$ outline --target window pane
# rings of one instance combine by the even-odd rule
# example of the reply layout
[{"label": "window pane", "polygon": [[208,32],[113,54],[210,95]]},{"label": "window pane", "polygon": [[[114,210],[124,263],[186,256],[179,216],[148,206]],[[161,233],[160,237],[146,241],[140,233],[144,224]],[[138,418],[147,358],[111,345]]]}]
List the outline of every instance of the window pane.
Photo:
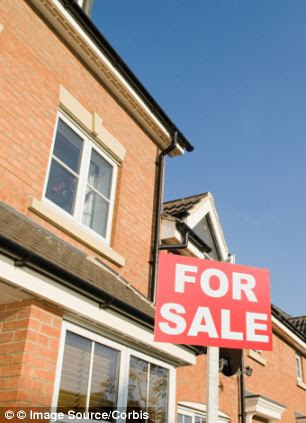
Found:
[{"label": "window pane", "polygon": [[152,418],[151,421],[155,423],[162,423],[167,421],[167,408],[168,386],[168,381],[169,371],[166,369],[156,365],[152,364],[150,366],[150,380],[149,393],[148,406],[150,410],[150,414]]},{"label": "window pane", "polygon": [[102,411],[103,407],[116,407],[118,386],[119,368],[119,359],[120,353],[113,349],[96,343],[95,346],[94,358],[92,376],[89,411]]},{"label": "window pane", "polygon": [[[168,370],[135,357],[131,357],[130,366],[128,398],[128,402],[127,406],[129,412],[133,409],[141,409],[149,412],[149,416],[148,423],[167,423],[168,393],[168,378],[169,372]],[[132,422],[133,420],[128,421]]]},{"label": "window pane", "polygon": [[112,178],[113,167],[102,157],[94,150],[92,150],[90,165],[88,179],[88,183],[102,194],[107,198],[110,198]]},{"label": "window pane", "polygon": [[128,391],[128,401],[127,406],[128,410],[141,408],[142,410],[146,410],[147,389],[148,367],[148,363],[143,360],[139,359],[135,357],[131,357],[130,362],[129,380]]},{"label": "window pane", "polygon": [[85,199],[83,214],[83,223],[89,227],[102,236],[106,238],[107,219],[108,221],[109,203],[105,200],[99,195],[88,187],[87,188]]},{"label": "window pane", "polygon": [[82,138],[71,129],[66,123],[59,119],[58,124],[55,142],[53,154],[71,168],[74,172],[78,173],[79,169],[81,150],[83,142]]},{"label": "window pane", "polygon": [[205,423],[205,421],[204,417],[202,417],[197,415],[196,414],[194,423]]},{"label": "window pane", "polygon": [[182,414],[178,414],[178,423],[192,423],[192,417],[188,415]]},{"label": "window pane", "polygon": [[77,178],[74,176],[53,159],[51,165],[49,177],[46,194],[46,197],[70,214],[73,214],[74,205],[75,197],[77,186]]},{"label": "window pane", "polygon": [[297,355],[296,356],[296,366],[297,374],[297,378],[302,379],[302,372],[301,357]]},{"label": "window pane", "polygon": [[67,332],[66,337],[63,362],[58,403],[58,412],[63,411],[74,410],[85,411],[89,371],[91,352],[91,341],[70,332]]}]

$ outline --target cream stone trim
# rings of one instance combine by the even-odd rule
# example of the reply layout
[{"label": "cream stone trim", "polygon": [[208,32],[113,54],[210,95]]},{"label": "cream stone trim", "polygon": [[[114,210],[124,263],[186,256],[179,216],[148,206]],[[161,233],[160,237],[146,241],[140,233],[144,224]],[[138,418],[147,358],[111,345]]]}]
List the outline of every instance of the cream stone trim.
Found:
[{"label": "cream stone trim", "polygon": [[92,114],[84,107],[82,105],[66,88],[61,85],[60,84],[59,97],[60,104],[65,111],[74,118],[78,120],[81,125],[86,127],[90,131],[92,131]]},{"label": "cream stone trim", "polygon": [[[171,144],[171,135],[169,131],[144,102],[134,89],[116,68],[116,67],[97,46],[58,0],[29,0],[39,11],[68,44],[72,49],[76,53],[81,57],[88,67],[110,90],[119,100],[152,138],[155,143],[159,148],[164,149]],[[180,149],[177,149],[169,155],[175,155],[181,153]]]},{"label": "cream stone trim", "polygon": [[306,391],[306,382],[305,384],[302,380],[298,379],[297,380],[297,386],[301,388]]},{"label": "cream stone trim", "polygon": [[0,34],[3,32],[4,28],[3,24],[0,23]]},{"label": "cream stone trim", "polygon": [[266,366],[267,362],[267,360],[257,352],[253,350],[250,349],[248,352],[248,357],[249,357],[261,364],[261,365]]},{"label": "cream stone trim", "polygon": [[115,154],[116,158],[121,162],[123,161],[125,157],[126,151],[125,147],[104,127],[102,119],[95,111],[92,115],[92,130],[99,144],[102,144],[102,146],[107,148],[111,152],[109,153]]},{"label": "cream stone trim", "polygon": [[64,112],[65,112],[91,133],[97,142],[103,148],[107,150],[117,161],[122,162],[124,159],[126,152],[125,147],[104,127],[102,118],[95,112],[92,113],[85,108],[64,86],[60,85],[59,94],[59,99],[60,105]]},{"label": "cream stone trim", "polygon": [[106,245],[103,241],[90,234],[86,229],[77,224],[67,217],[61,212],[56,210],[54,206],[47,204],[47,202],[40,201],[30,196],[29,201],[29,209],[41,217],[50,222],[80,242],[93,250],[102,256],[121,267],[125,265],[125,259],[110,247]]}]

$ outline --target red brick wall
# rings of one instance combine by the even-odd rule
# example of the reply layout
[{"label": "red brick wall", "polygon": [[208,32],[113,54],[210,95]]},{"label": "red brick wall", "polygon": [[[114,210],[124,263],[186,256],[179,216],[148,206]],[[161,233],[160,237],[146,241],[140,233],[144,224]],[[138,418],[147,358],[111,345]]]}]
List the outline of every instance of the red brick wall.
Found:
[{"label": "red brick wall", "polygon": [[266,359],[266,367],[249,358],[246,360],[246,364],[253,368],[253,372],[252,376],[246,379],[246,389],[254,393],[259,393],[276,401],[288,407],[283,415],[282,422],[287,423],[295,423],[294,413],[299,412],[306,415],[306,391],[297,385],[297,379],[295,357],[296,350],[279,336],[274,333],[273,340],[273,352],[262,352],[262,356]]},{"label": "red brick wall", "polygon": [[[296,375],[295,352],[294,348],[278,335],[273,334],[273,352],[262,352],[262,357],[266,359],[266,365],[264,366],[253,359],[247,356],[247,350],[245,353],[245,367],[249,366],[254,370],[250,377],[245,376],[245,389],[253,393],[265,396],[287,407],[284,413],[281,421],[285,423],[295,423],[294,413],[298,412],[306,415],[306,391],[297,385]],[[192,401],[206,403],[206,356],[198,356],[196,366],[188,366],[177,369],[177,401]],[[219,392],[220,410],[229,415],[232,423],[239,423],[239,383],[237,375],[230,377],[226,377],[220,374]],[[306,384],[306,373],[304,373],[304,381]],[[304,357],[304,366],[306,361]]]},{"label": "red brick wall", "polygon": [[0,199],[26,214],[60,236],[92,255],[96,254],[27,210],[29,195],[40,200],[43,194],[43,189],[59,102],[59,85],[63,85],[88,111],[96,111],[102,118],[105,126],[127,149],[126,158],[120,170],[112,243],[112,247],[126,259],[126,265],[121,269],[117,268],[105,259],[106,263],[118,271],[145,294],[148,282],[155,172],[156,147],[130,116],[24,0],[0,0],[0,21],[5,28],[0,35],[0,129]]},{"label": "red brick wall", "polygon": [[47,308],[43,305],[32,301],[23,301],[0,306],[0,406],[4,407],[13,405],[37,407],[50,406],[52,399],[62,320],[61,313],[57,310]]},{"label": "red brick wall", "polygon": [[[186,401],[197,402],[206,404],[207,401],[206,380],[207,355],[202,355],[197,358],[197,364],[194,366],[186,366],[177,369],[177,401]],[[238,423],[238,406],[239,408],[238,399],[238,377],[234,376],[231,378],[227,378],[221,374],[219,381],[219,409],[227,414],[231,417],[231,423]]]}]

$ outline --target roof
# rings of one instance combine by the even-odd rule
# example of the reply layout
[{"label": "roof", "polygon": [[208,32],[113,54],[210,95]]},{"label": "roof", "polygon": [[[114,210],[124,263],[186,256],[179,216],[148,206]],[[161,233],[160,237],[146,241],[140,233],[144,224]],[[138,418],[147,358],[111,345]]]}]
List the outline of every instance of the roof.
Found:
[{"label": "roof", "polygon": [[137,93],[150,110],[169,131],[171,133],[178,132],[178,141],[181,146],[189,152],[193,151],[194,148],[186,138],[147,90],[127,65],[94,24],[91,20],[77,3],[75,0],[60,0],[60,1],[78,23],[86,32],[91,39],[106,56],[111,63],[115,66],[118,71],[123,77]]},{"label": "roof", "polygon": [[189,211],[204,198],[208,196],[208,192],[196,195],[178,199],[165,202],[164,203],[163,208],[163,212],[168,214],[172,216],[177,216],[188,215]]},{"label": "roof", "polygon": [[286,312],[280,308],[274,305],[273,304],[274,311],[276,311],[279,315],[288,320],[289,320],[293,317],[290,315]]},{"label": "roof", "polygon": [[289,319],[292,324],[301,332],[306,336],[306,316],[296,316],[298,317],[293,317]]},{"label": "roof", "polygon": [[133,288],[117,274],[106,270],[89,259],[85,253],[72,246],[49,231],[34,222],[29,218],[0,201],[0,250],[6,254],[12,256],[28,266],[48,270],[48,274],[60,279],[65,283],[69,282],[69,286],[73,285],[76,290],[94,297],[102,303],[108,302],[111,307],[117,310],[124,310],[129,316],[153,326],[154,322],[154,307],[148,300]]},{"label": "roof", "polygon": [[290,331],[294,333],[305,342],[306,340],[306,329],[305,331],[306,325],[305,327],[306,321],[306,316],[302,317],[297,317],[295,318],[288,314],[278,307],[273,304],[272,305],[272,314],[287,327]]}]

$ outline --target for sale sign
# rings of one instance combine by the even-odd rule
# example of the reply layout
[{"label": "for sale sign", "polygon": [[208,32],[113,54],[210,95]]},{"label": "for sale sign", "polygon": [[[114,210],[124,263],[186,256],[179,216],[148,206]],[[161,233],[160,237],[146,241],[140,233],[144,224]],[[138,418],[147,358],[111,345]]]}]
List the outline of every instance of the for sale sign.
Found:
[{"label": "for sale sign", "polygon": [[160,254],[158,278],[155,328],[155,341],[183,344],[245,349],[272,350],[272,334],[269,277],[269,270],[200,259],[169,254]]}]

